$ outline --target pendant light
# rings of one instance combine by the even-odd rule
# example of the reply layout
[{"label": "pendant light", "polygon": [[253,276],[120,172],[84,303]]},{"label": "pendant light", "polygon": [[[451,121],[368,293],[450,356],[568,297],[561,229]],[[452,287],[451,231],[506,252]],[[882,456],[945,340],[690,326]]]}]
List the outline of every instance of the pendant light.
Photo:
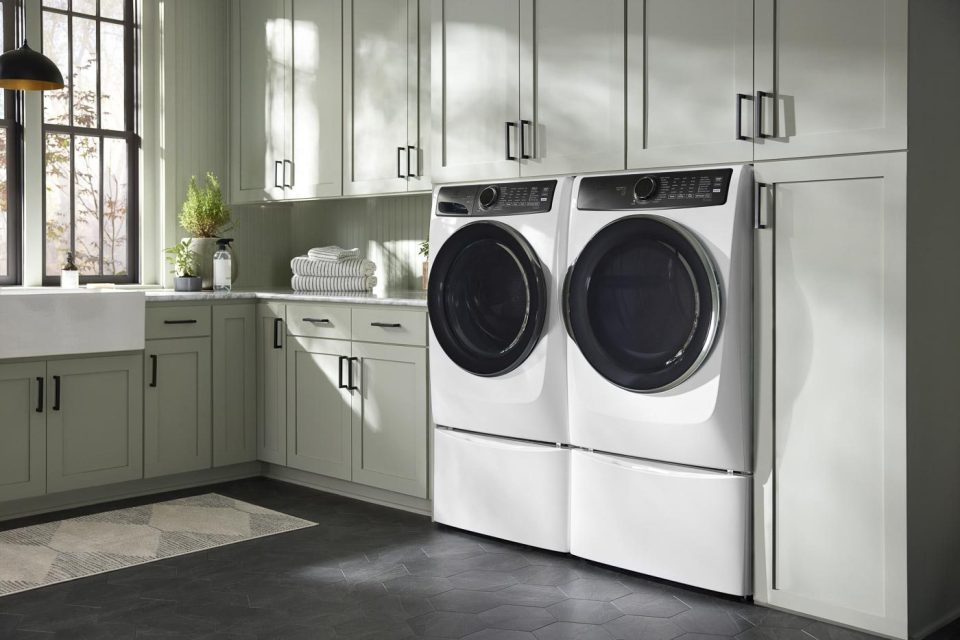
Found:
[{"label": "pendant light", "polygon": [[21,47],[4,52],[0,57],[0,89],[41,91],[48,90],[62,89],[64,85],[63,75],[52,60],[41,53],[31,49],[25,39]]}]

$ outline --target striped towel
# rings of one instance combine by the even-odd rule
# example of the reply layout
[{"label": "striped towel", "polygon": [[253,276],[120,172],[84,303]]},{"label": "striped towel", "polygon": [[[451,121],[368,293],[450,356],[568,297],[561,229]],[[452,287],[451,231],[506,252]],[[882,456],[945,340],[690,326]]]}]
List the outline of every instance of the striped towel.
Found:
[{"label": "striped towel", "polygon": [[332,245],[318,248],[311,248],[308,252],[308,257],[319,260],[338,261],[353,258],[359,258],[359,248],[348,249],[344,249],[338,246]]},{"label": "striped towel", "polygon": [[292,259],[291,266],[294,275],[307,276],[373,276],[376,270],[376,265],[370,260],[359,258],[354,258],[338,261],[323,260],[303,256],[299,256]]},{"label": "striped towel", "polygon": [[328,276],[323,277],[295,275],[292,278],[292,287],[294,291],[344,292],[357,291],[370,291],[376,286],[377,282],[376,276]]}]

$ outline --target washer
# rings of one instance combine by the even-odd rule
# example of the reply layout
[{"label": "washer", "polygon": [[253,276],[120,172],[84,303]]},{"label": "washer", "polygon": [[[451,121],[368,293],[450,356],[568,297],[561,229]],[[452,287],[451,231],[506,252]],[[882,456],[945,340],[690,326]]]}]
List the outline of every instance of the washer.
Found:
[{"label": "washer", "polygon": [[569,337],[568,369],[570,444],[578,449],[572,455],[571,552],[586,558],[704,588],[739,595],[751,593],[750,542],[752,468],[752,172],[748,165],[643,174],[627,173],[577,178],[573,189],[562,309]]},{"label": "washer", "polygon": [[563,264],[572,177],[437,187],[430,230],[431,257],[428,299],[430,326],[430,379],[433,417],[437,426],[434,442],[434,519],[438,522],[521,543],[561,551],[569,551],[569,450],[561,446],[567,442],[565,338],[559,307],[559,270]]}]

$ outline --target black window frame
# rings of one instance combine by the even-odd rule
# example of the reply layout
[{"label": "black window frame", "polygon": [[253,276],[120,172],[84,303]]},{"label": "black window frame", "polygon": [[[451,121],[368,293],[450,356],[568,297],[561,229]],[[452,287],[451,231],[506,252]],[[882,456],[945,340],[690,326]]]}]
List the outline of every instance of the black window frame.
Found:
[{"label": "black window frame", "polygon": [[[127,273],[123,275],[80,275],[80,283],[138,284],[140,280],[140,158],[142,143],[138,113],[141,58],[140,2],[136,0],[123,0],[125,17],[121,20],[99,16],[101,0],[96,0],[96,15],[73,10],[74,0],[67,0],[67,9],[41,6],[41,32],[44,12],[67,16],[68,23],[68,50],[69,68],[63,71],[67,88],[72,92],[73,41],[71,15],[97,21],[97,71],[98,117],[100,108],[100,74],[102,62],[99,23],[122,24],[124,32],[124,57],[125,91],[123,104],[124,114],[124,130],[116,130],[44,122],[45,114],[41,106],[41,142],[43,191],[42,220],[43,227],[42,268],[44,285],[59,285],[60,276],[47,274],[47,249],[46,142],[48,134],[70,135],[71,139],[70,175],[74,176],[75,170],[74,143],[75,135],[100,138],[99,176],[100,184],[100,272],[103,268],[103,178],[103,140],[108,139],[124,140],[127,144]],[[75,249],[76,231],[75,179],[70,179],[70,194],[71,250]],[[69,122],[73,122],[73,98],[69,104]]]},{"label": "black window frame", "polygon": [[[13,286],[21,284],[22,280],[23,251],[22,242],[23,207],[23,169],[24,141],[22,121],[23,106],[22,92],[6,89],[3,93],[3,112],[0,116],[0,128],[6,131],[7,237],[7,275],[0,276],[0,286]],[[2,43],[4,51],[18,47],[23,34],[22,9],[22,0],[0,0],[0,10],[3,16]]]}]

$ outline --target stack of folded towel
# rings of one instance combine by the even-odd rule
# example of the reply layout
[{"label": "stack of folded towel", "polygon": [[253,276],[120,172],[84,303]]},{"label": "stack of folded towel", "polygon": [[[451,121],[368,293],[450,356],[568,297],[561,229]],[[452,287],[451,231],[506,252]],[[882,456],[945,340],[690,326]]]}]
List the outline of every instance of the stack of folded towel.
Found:
[{"label": "stack of folded towel", "polygon": [[307,256],[299,256],[292,259],[291,266],[293,272],[292,287],[295,291],[323,291],[327,292],[370,291],[377,285],[377,279],[375,275],[376,265],[371,261],[360,257],[358,249],[342,249],[338,245],[309,249]]}]

